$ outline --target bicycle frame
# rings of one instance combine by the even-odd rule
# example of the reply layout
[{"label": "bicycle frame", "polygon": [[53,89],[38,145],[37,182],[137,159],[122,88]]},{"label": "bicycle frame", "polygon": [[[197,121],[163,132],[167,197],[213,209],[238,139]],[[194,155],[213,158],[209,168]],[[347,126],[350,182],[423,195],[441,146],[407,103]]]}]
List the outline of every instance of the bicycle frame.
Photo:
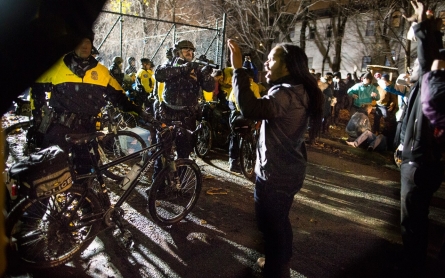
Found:
[{"label": "bicycle frame", "polygon": [[[154,164],[157,159],[162,156],[166,159],[164,167],[175,167],[173,156],[168,152],[171,152],[171,148],[166,148],[162,146],[163,142],[154,144],[121,158],[103,165],[99,165],[97,164],[99,154],[95,151],[90,150],[97,150],[96,144],[98,144],[96,136],[96,138],[88,142],[87,145],[90,152],[90,157],[93,163],[93,172],[86,174],[81,174],[73,176],[73,182],[92,178],[96,178],[100,184],[101,189],[98,194],[102,202],[102,206],[106,209],[102,214],[90,216],[86,222],[83,222],[79,225],[75,225],[71,228],[74,230],[82,226],[90,224],[93,222],[102,220],[104,215],[108,214],[111,211],[121,206],[129,196],[136,186],[141,178]],[[107,169],[111,167],[132,159],[138,158],[139,156],[143,162],[141,169],[142,170],[133,181],[132,180],[129,186],[114,205],[111,205],[107,190],[102,173]],[[155,149],[158,149],[152,153],[151,151]]]}]

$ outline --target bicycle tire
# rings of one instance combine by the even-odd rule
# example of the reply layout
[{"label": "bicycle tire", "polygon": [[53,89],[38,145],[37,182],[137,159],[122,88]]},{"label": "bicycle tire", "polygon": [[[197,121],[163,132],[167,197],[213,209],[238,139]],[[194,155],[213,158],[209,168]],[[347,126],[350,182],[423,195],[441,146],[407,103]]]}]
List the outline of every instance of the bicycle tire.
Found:
[{"label": "bicycle tire", "polygon": [[131,113],[121,112],[120,113],[120,117],[118,117],[118,127],[123,130],[125,129],[137,127],[137,121],[135,117]]},{"label": "bicycle tire", "polygon": [[209,122],[203,120],[200,124],[201,127],[198,130],[196,136],[197,136],[197,140],[196,144],[194,148],[195,152],[198,157],[203,158],[207,155],[210,150],[212,146],[212,129]]},{"label": "bicycle tire", "polygon": [[255,147],[253,144],[252,140],[248,140],[247,138],[252,139],[251,135],[250,135],[246,138],[241,137],[240,140],[240,146],[239,150],[240,164],[241,170],[243,174],[247,179],[251,179],[255,176],[255,172],[256,152]]},{"label": "bicycle tire", "polygon": [[[171,172],[169,167],[164,168],[157,176],[154,181],[149,193],[148,204],[149,212],[155,222],[161,225],[171,225],[179,222],[186,217],[197,203],[202,187],[202,175],[198,166],[193,160],[182,158],[176,160],[176,172]],[[172,175],[178,175],[180,181],[181,187],[179,190],[171,187]]]},{"label": "bicycle tire", "polygon": [[[130,154],[143,148],[148,147],[142,137],[135,133],[130,131],[126,131],[118,130],[117,134],[111,133],[107,134],[102,140],[99,140],[99,144],[103,151],[104,156],[101,155],[101,162],[105,164]],[[127,160],[115,166],[109,168],[104,171],[104,175],[116,181],[121,181],[134,164],[140,161],[140,157],[135,159]]]},{"label": "bicycle tire", "polygon": [[[91,189],[81,185],[74,185],[64,192],[41,199],[31,199],[27,198],[20,201],[12,210],[9,214],[5,222],[5,229],[6,235],[9,240],[8,257],[10,257],[9,261],[17,263],[21,266],[38,269],[55,267],[71,260],[76,254],[80,254],[94,239],[96,235],[101,229],[101,221],[94,222],[74,230],[70,230],[71,225],[80,223],[82,217],[84,217],[102,212],[100,201]],[[67,215],[75,216],[68,222],[65,216]],[[73,205],[78,205],[75,211]],[[85,194],[85,198],[80,197]]]}]

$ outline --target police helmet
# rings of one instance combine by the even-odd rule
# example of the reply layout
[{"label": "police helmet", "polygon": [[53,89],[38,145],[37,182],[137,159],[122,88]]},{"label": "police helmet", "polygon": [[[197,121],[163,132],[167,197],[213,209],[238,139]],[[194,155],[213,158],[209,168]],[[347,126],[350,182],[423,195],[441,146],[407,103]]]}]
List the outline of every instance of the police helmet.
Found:
[{"label": "police helmet", "polygon": [[178,50],[182,49],[183,48],[189,48],[193,50],[194,51],[195,51],[195,47],[194,47],[193,43],[187,40],[182,40],[178,41],[175,45],[175,49]]}]

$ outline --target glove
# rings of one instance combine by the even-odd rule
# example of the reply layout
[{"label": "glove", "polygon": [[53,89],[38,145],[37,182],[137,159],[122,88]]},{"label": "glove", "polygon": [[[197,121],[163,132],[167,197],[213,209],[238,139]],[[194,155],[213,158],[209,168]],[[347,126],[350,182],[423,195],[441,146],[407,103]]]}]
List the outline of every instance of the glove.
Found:
[{"label": "glove", "polygon": [[183,65],[187,63],[185,60],[179,57],[178,56],[173,64],[176,65]]},{"label": "glove", "polygon": [[140,115],[140,116],[145,122],[152,123],[154,122],[154,118],[151,114],[146,112],[147,111],[142,111]]},{"label": "glove", "polygon": [[154,119],[154,117],[149,113],[145,111],[142,111],[141,115],[140,113],[140,118],[142,118],[145,122],[149,123],[154,126],[155,129],[159,131],[160,130],[162,130],[162,123]]},{"label": "glove", "polygon": [[201,73],[204,75],[210,75],[213,71],[213,69],[209,66],[205,66],[201,69]]}]

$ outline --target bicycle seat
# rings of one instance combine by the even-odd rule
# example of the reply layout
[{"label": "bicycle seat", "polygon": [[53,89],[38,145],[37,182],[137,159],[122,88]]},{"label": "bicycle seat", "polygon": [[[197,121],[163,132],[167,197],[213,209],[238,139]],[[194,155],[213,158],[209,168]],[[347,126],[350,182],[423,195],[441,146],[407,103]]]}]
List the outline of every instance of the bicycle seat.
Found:
[{"label": "bicycle seat", "polygon": [[76,145],[80,145],[85,144],[94,139],[100,136],[105,136],[105,134],[101,132],[93,132],[95,133],[79,134],[66,134],[65,138],[68,143]]}]

